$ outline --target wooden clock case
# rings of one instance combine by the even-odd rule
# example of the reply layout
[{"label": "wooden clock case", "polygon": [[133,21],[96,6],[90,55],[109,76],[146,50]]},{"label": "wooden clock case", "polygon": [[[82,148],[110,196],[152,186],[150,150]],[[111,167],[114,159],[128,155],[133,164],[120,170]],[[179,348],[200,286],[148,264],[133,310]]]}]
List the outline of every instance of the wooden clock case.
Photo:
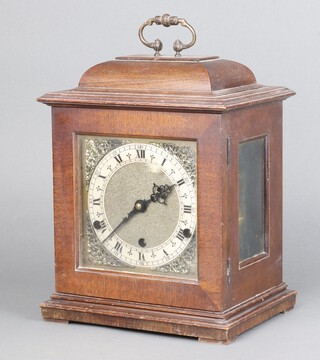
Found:
[{"label": "wooden clock case", "polygon": [[[83,75],[77,88],[71,90],[46,94],[37,100],[52,106],[55,245],[55,271],[56,291],[49,300],[41,304],[43,319],[90,323],[197,337],[204,341],[230,342],[239,334],[277,314],[289,310],[294,307],[296,292],[288,290],[282,278],[282,101],[295,93],[286,88],[258,85],[253,74],[247,67],[235,62],[211,57],[204,58],[190,57],[175,58],[138,56],[121,58],[94,66]],[[198,190],[198,281],[79,268],[79,177],[76,139],[79,134],[125,137],[193,140],[197,142]],[[266,251],[243,263],[239,262],[238,229],[238,146],[243,140],[265,136],[268,143],[266,154],[267,179],[265,193],[266,205],[265,216],[267,240]]]}]

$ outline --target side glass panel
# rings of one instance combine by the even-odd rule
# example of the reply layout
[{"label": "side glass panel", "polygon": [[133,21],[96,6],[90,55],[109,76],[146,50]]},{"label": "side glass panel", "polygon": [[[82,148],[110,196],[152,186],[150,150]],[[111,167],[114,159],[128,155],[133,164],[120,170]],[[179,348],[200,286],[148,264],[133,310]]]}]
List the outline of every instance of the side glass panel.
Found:
[{"label": "side glass panel", "polygon": [[241,262],[267,252],[266,243],[266,137],[262,137],[255,139],[246,141],[239,144],[238,167],[238,212],[239,216],[238,220],[239,252],[239,261]]}]

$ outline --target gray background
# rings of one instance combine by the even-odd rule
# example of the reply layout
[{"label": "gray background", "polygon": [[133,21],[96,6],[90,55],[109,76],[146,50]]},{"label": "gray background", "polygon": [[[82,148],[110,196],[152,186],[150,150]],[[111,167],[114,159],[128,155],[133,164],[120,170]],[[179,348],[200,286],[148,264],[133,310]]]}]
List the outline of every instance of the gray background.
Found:
[{"label": "gray background", "polygon": [[[164,0],[134,1],[28,0],[0,0],[0,210],[1,214],[0,241],[0,359],[173,359],[177,358],[188,359],[317,359],[320,353],[319,274],[319,158],[320,83],[319,79],[320,43],[319,1],[275,0],[174,1]],[[291,288],[298,290],[299,294],[296,309],[284,315],[280,315],[240,336],[234,343],[228,346],[199,343],[195,340],[171,336],[77,324],[66,325],[42,321],[38,304],[49,297],[54,288],[51,140],[50,108],[35,102],[35,98],[48,91],[75,87],[82,73],[91,65],[111,59],[119,55],[151,52],[140,44],[137,35],[138,26],[148,18],[165,12],[185,18],[197,29],[198,43],[187,53],[216,55],[244,63],[252,69],[260,83],[268,85],[285,85],[297,91],[297,96],[286,101],[284,115],[284,278]],[[189,39],[189,33],[176,28],[166,29],[158,27],[149,31],[147,37],[153,40],[157,35],[170,44],[180,35],[183,41]],[[171,45],[166,47],[164,52],[171,52]]]}]

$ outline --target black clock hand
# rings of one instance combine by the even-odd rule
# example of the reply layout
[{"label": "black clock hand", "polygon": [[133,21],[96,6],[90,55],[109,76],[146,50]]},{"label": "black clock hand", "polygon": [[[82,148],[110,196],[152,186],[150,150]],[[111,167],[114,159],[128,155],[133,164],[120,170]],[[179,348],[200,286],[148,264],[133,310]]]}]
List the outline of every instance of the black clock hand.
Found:
[{"label": "black clock hand", "polygon": [[133,208],[127,215],[113,230],[102,242],[102,244],[115,234],[117,230],[125,224],[135,215],[139,213],[145,212],[148,206],[151,202],[152,200],[150,199],[148,200],[137,200]]},{"label": "black clock hand", "polygon": [[172,186],[167,185],[163,185],[159,186],[154,183],[153,186],[153,192],[150,197],[150,199],[154,202],[158,202],[162,204],[166,205],[166,200],[172,189],[175,185],[176,184],[170,185]]},{"label": "black clock hand", "polygon": [[153,186],[153,192],[148,200],[137,200],[133,208],[127,215],[113,230],[102,242],[102,244],[115,234],[117,230],[125,224],[135,215],[139,213],[142,213],[146,211],[148,206],[151,202],[158,202],[166,205],[166,199],[170,193],[175,184],[170,186],[168,185],[163,185],[159,186],[154,183]]}]

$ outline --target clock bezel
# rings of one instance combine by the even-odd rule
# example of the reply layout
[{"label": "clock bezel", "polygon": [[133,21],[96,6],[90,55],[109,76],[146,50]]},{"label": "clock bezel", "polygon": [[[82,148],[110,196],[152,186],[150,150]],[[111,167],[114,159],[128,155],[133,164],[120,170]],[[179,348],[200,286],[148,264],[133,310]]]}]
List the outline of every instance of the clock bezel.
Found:
[{"label": "clock bezel", "polygon": [[[226,154],[226,148],[220,142],[220,116],[211,114],[134,110],[71,108],[53,107],[54,169],[55,225],[56,287],[57,292],[145,303],[206,310],[219,310],[223,308],[223,289],[225,285],[226,268],[222,261],[226,246],[225,235],[221,226],[223,219],[222,209],[226,208],[222,202],[226,188],[221,181],[226,173],[221,164],[222,159]],[[192,140],[197,142],[198,193],[197,197],[198,211],[198,281],[136,274],[123,274],[115,272],[79,269],[77,258],[79,233],[79,187],[77,149],[77,134],[153,138]]]}]

